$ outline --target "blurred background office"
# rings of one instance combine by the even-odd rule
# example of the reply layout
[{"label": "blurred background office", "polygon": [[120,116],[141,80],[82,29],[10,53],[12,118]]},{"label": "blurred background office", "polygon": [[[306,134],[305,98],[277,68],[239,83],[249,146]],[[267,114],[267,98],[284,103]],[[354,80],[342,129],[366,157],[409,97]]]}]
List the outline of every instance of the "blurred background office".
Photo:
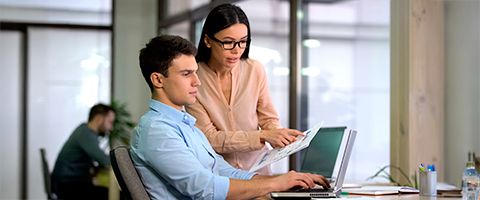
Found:
[{"label": "blurred background office", "polygon": [[[405,0],[211,0],[168,0],[163,1],[95,0],[74,1],[52,0],[43,1],[29,0],[0,0],[0,93],[3,97],[0,106],[0,127],[2,131],[2,144],[0,150],[0,199],[45,199],[40,162],[39,148],[46,148],[47,156],[51,168],[63,143],[78,123],[84,121],[89,108],[97,102],[109,103],[113,99],[126,103],[134,121],[147,109],[146,102],[150,98],[138,66],[138,50],[154,35],[165,33],[183,36],[197,45],[202,23],[210,8],[221,3],[235,3],[245,11],[250,20],[252,35],[251,57],[263,63],[268,77],[271,94],[284,126],[304,130],[323,120],[325,126],[347,126],[359,132],[347,174],[347,182],[364,182],[382,167],[391,164],[403,166],[408,174],[414,173],[411,168],[418,153],[407,150],[439,149],[419,159],[423,162],[437,162],[440,171],[439,180],[459,185],[468,150],[480,152],[480,83],[477,78],[480,74],[480,0]],[[408,6],[420,3],[440,11],[440,23],[433,27],[435,34],[426,38],[442,45],[440,50],[443,54],[432,59],[438,60],[439,86],[431,86],[440,91],[437,96],[424,96],[427,108],[437,109],[432,116],[440,121],[431,125],[441,139],[432,141],[423,138],[424,147],[399,146],[396,139],[405,135],[421,135],[418,130],[409,128],[413,122],[402,124],[403,134],[397,132],[398,112],[413,115],[418,111],[401,101],[414,85],[407,79],[397,79],[404,73],[416,73],[413,61],[399,67],[399,60],[412,58],[401,56],[414,52],[415,46],[399,34],[404,28],[403,14],[408,13]],[[273,165],[273,173],[283,173],[299,163],[286,159]],[[441,99],[440,104],[429,104],[430,98]],[[419,14],[428,16],[430,9],[422,9]],[[411,45],[406,51],[402,43]],[[428,60],[425,65],[437,65]],[[419,137],[407,137],[411,140]]]}]

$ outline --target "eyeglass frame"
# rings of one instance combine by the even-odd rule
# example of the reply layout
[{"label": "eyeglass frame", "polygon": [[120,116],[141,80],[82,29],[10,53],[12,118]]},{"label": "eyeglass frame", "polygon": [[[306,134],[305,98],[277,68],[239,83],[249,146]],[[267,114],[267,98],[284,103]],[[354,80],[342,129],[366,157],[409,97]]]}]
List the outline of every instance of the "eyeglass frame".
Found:
[{"label": "eyeglass frame", "polygon": [[[237,41],[227,41],[229,42],[233,42],[233,47],[231,48],[225,48],[225,43],[228,43],[223,41],[222,41],[218,39],[213,36],[214,37],[207,36],[214,41],[219,43],[221,44],[223,49],[226,50],[231,50],[236,49],[234,48],[238,45],[239,48],[242,49],[246,49],[249,45],[250,39],[243,40]],[[240,42],[245,42],[245,47],[242,48],[240,44],[242,43]]]}]

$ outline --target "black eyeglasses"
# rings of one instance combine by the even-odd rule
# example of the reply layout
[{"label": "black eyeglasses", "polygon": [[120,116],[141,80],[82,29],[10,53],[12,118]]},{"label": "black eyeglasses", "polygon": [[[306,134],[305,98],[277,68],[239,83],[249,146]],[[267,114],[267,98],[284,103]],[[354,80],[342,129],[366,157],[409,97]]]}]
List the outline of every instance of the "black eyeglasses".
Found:
[{"label": "black eyeglasses", "polygon": [[231,50],[235,48],[238,45],[239,48],[244,49],[247,47],[249,39],[248,41],[248,39],[237,41],[222,41],[214,37],[208,37],[215,41],[221,44],[224,50]]}]

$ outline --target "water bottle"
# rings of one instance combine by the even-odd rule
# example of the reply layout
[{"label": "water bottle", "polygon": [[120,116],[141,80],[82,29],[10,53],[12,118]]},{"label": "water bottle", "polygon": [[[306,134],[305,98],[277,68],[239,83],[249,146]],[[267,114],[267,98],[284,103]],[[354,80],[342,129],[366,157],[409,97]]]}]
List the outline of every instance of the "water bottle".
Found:
[{"label": "water bottle", "polygon": [[479,183],[480,180],[477,172],[475,168],[475,165],[473,161],[471,153],[469,151],[468,156],[468,161],[465,168],[462,179],[462,199],[465,200],[478,200],[478,192],[480,188]]}]

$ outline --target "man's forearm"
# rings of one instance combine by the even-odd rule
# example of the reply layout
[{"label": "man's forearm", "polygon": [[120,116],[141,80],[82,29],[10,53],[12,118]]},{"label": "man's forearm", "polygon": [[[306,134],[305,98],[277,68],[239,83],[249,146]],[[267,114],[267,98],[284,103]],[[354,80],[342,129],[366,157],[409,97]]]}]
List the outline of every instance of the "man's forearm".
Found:
[{"label": "man's forearm", "polygon": [[227,195],[227,199],[251,199],[257,197],[264,196],[268,194],[273,191],[273,187],[271,179],[273,177],[264,176],[260,176],[256,175],[253,179],[249,180],[230,179],[230,183],[229,190]]},{"label": "man's forearm", "polygon": [[322,176],[314,174],[304,173],[300,173],[293,171],[288,172],[288,173],[276,176],[264,176],[256,175],[250,180],[244,180],[230,179],[230,183],[229,190],[227,195],[227,199],[250,199],[267,195],[271,192],[278,191],[285,191],[293,187],[298,186],[304,188],[313,188],[316,182],[326,188],[329,188],[328,181]]},{"label": "man's forearm", "polygon": [[257,174],[253,176],[251,180],[267,179],[271,179],[270,178],[278,176],[279,175],[259,175]]}]

